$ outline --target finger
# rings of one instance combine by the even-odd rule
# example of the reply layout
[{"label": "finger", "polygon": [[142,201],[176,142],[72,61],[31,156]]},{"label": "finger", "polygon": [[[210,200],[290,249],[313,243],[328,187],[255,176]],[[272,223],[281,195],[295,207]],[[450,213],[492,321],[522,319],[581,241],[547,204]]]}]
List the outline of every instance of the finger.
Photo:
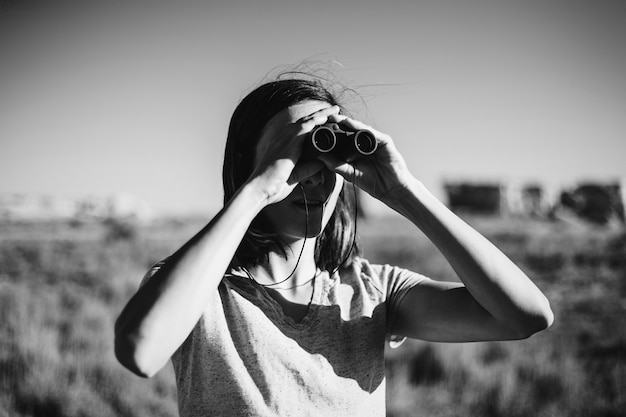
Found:
[{"label": "finger", "polygon": [[313,115],[322,115],[328,117],[335,114],[339,114],[341,108],[337,105],[332,105],[332,106],[325,108],[319,110],[313,113]]},{"label": "finger", "polygon": [[377,132],[372,127],[360,121],[344,116],[340,123],[343,126],[351,128],[351,130],[369,130],[373,132]]},{"label": "finger", "polygon": [[322,125],[328,122],[328,115],[318,114],[311,117],[303,123],[303,130],[307,132],[311,130],[317,126]]},{"label": "finger", "polygon": [[338,105],[334,105],[332,106],[326,107],[310,114],[303,117],[298,121],[302,122],[306,122],[316,117],[324,117],[328,118],[330,115],[337,114],[339,113],[340,109]]},{"label": "finger", "polygon": [[291,185],[298,183],[322,170],[325,166],[323,162],[319,160],[312,160],[310,161],[300,162],[295,166],[290,175],[287,182],[290,186]]},{"label": "finger", "polygon": [[330,114],[327,121],[340,124],[342,122],[346,119],[347,119],[347,116],[340,114]]},{"label": "finger", "polygon": [[356,170],[350,163],[341,160],[331,154],[322,154],[317,158],[322,161],[327,168],[337,173],[350,182],[354,182],[354,178]]},{"label": "finger", "polygon": [[299,134],[308,134],[316,128],[324,125],[328,123],[329,121],[328,117],[320,115],[318,115],[301,125]]},{"label": "finger", "polygon": [[349,131],[368,130],[374,135],[379,143],[380,144],[386,145],[392,142],[391,138],[387,135],[360,121],[341,115],[339,115],[340,120],[336,122],[342,128]]}]

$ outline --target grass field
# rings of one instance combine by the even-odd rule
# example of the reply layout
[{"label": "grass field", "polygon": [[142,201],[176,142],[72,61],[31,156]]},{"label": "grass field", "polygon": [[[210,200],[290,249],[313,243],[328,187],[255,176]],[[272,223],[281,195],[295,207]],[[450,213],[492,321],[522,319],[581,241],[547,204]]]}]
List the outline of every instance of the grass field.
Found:
[{"label": "grass field", "polygon": [[[442,344],[408,341],[397,349],[388,349],[387,376],[388,416],[624,416],[626,400],[626,231],[600,228],[565,222],[551,223],[536,220],[471,218],[467,220],[517,262],[549,297],[557,319],[550,330],[519,342]],[[142,227],[117,221],[92,223],[0,224],[0,416],[177,416],[173,373],[170,365],[150,380],[137,378],[117,364],[113,354],[113,321],[150,265],[167,255],[202,226],[201,220],[173,221]],[[401,265],[438,279],[455,280],[454,273],[433,246],[415,228],[399,218],[368,221],[358,224],[365,255],[373,262]]]}]

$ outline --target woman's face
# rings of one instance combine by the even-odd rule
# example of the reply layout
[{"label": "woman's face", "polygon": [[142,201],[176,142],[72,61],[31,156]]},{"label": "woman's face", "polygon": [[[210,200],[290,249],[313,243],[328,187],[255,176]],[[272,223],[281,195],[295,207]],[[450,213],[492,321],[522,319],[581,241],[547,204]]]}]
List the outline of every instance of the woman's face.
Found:
[{"label": "woman's face", "polygon": [[[319,171],[311,176],[302,180],[284,200],[266,207],[261,213],[262,219],[281,237],[288,240],[300,239],[306,237],[315,237],[321,234],[329,220],[335,208],[336,203],[343,184],[343,178],[324,167]],[[287,108],[288,117],[290,122],[295,122],[301,118],[317,111],[331,106],[330,104],[322,101],[309,100],[295,104]],[[256,152],[262,144],[257,144]]]}]

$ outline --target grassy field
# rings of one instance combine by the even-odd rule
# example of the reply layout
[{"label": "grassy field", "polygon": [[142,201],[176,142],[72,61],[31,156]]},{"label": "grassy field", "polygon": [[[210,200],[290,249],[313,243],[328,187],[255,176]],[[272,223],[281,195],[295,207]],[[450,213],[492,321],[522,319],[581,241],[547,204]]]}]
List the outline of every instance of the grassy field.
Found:
[{"label": "grassy field", "polygon": [[[388,349],[387,382],[388,416],[623,416],[626,405],[626,233],[622,230],[597,228],[568,222],[552,223],[531,220],[471,218],[467,219],[520,265],[550,298],[557,320],[550,330],[524,341],[491,343],[441,344],[408,341],[397,349]],[[170,365],[149,381],[134,376],[117,363],[113,354],[113,322],[148,267],[171,252],[200,228],[201,221],[168,221],[145,228],[116,221],[97,223],[0,224],[0,416],[177,416],[173,373]],[[368,221],[358,224],[365,255],[373,262],[401,265],[438,279],[455,279],[454,273],[433,246],[413,227],[399,218]]]}]

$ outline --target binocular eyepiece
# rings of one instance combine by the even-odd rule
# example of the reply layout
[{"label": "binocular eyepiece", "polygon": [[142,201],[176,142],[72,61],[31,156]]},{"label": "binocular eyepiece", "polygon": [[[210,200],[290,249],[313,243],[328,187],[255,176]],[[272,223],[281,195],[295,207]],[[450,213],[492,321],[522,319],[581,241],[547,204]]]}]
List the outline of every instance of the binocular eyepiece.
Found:
[{"label": "binocular eyepiece", "polygon": [[372,154],[376,151],[378,144],[374,134],[368,130],[359,130],[355,132],[349,132],[342,130],[337,123],[332,123],[316,127],[310,134],[310,138],[305,143],[305,148],[304,153],[311,157],[321,153],[327,153],[331,152],[343,160],[354,159]]}]

